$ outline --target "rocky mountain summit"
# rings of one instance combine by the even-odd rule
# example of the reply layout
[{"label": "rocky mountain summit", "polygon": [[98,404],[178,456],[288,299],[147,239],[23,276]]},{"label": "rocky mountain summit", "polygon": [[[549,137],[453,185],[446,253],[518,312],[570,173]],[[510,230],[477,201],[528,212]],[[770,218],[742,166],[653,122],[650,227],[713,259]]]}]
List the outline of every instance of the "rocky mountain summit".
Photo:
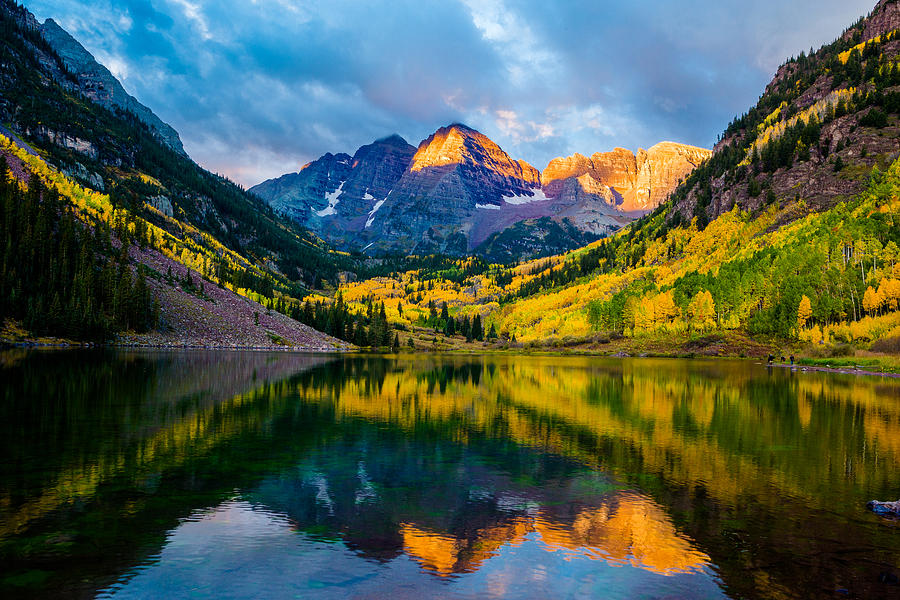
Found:
[{"label": "rocky mountain summit", "polygon": [[363,234],[369,234],[376,215],[403,176],[417,150],[396,134],[359,148],[354,155],[328,153],[316,160],[303,166],[300,171],[261,183],[249,191],[268,201],[275,211],[290,217],[313,230],[338,246],[358,249]]},{"label": "rocky mountain summit", "polygon": [[540,188],[540,174],[534,167],[522,161],[515,161],[495,143],[484,135],[464,125],[455,124],[440,129],[421,143],[415,155],[379,215],[375,215],[371,225],[376,244],[383,250],[404,249],[420,253],[439,251],[462,255],[471,250],[487,236],[475,230],[496,211],[502,211],[505,204],[515,204],[515,198],[525,202],[540,199],[534,192]]},{"label": "rocky mountain summit", "polygon": [[[524,161],[513,159],[487,136],[461,123],[442,127],[414,148],[397,135],[360,148],[352,158],[346,154],[327,154],[296,172],[260,184],[250,189],[278,211],[311,228],[328,241],[344,249],[388,253],[423,253],[440,252],[461,255],[473,252],[501,259],[495,235],[515,226],[515,235],[502,236],[507,259],[565,250],[588,239],[609,234],[660,205],[679,182],[710,155],[709,150],[667,142],[634,153],[621,149],[586,157],[579,155],[552,160],[543,173]],[[546,217],[565,227],[549,228]],[[531,239],[525,248],[516,245],[518,239]],[[534,238],[547,242],[542,246],[534,244]]]}]

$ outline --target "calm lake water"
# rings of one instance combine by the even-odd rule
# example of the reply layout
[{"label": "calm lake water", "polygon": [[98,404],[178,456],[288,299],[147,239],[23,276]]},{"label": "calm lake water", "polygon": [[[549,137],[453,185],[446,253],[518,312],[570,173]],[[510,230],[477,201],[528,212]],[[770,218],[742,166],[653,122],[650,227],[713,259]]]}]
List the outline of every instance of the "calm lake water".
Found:
[{"label": "calm lake water", "polygon": [[122,352],[19,352],[0,353],[0,596],[6,598],[469,598],[900,598],[900,524],[866,512],[866,500],[900,498],[900,381],[773,369],[749,362],[494,356],[315,356],[242,352],[126,353]]}]

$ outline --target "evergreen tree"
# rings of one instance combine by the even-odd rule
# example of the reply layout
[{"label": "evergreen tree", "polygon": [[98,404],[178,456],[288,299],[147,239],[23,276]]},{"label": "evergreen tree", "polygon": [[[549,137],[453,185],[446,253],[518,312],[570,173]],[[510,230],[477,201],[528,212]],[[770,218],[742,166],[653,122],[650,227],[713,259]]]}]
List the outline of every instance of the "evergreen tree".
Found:
[{"label": "evergreen tree", "polygon": [[[135,276],[129,263],[128,247],[122,243],[116,251],[110,240],[109,228],[103,221],[87,228],[54,190],[47,189],[36,176],[31,178],[27,192],[22,192],[3,161],[0,165],[0,321],[9,318],[20,320],[33,334],[61,336],[77,339],[105,340],[118,330],[129,329],[142,332],[156,326],[160,314],[141,268]],[[127,227],[119,222],[119,234],[128,242]]]},{"label": "evergreen tree", "polygon": [[484,334],[483,332],[481,318],[479,314],[476,314],[473,319],[472,326],[472,332],[471,334],[473,339],[479,341],[484,341]]}]

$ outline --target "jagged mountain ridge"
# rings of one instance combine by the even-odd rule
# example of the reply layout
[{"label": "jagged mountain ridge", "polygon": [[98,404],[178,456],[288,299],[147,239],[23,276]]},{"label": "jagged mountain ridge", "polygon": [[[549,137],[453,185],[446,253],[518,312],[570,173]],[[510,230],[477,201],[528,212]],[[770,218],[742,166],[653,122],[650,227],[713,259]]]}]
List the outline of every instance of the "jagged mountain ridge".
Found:
[{"label": "jagged mountain ridge", "polygon": [[654,209],[665,201],[672,190],[671,184],[698,166],[711,155],[709,150],[668,142],[662,142],[646,150],[640,149],[636,155],[629,150],[617,148],[610,152],[596,153],[589,158],[576,154],[570,157],[553,159],[542,174],[542,185],[549,195],[555,197],[570,192],[564,188],[574,178],[580,179],[584,190],[606,185],[615,196],[618,208],[624,212],[649,211]]},{"label": "jagged mountain ridge", "polygon": [[[658,206],[684,177],[710,155],[709,150],[668,142],[634,153],[620,149],[586,158],[580,155],[552,160],[543,173],[524,161],[513,159],[488,137],[471,128],[457,123],[441,128],[414,148],[397,135],[361,148],[352,159],[347,154],[327,154],[296,172],[262,183],[250,189],[279,212],[299,221],[343,249],[424,254],[434,252],[462,255],[474,252],[499,257],[495,238],[488,247],[480,248],[491,237],[519,223],[519,230],[548,216],[564,227],[550,230],[579,231],[587,236],[555,236],[559,244],[549,241],[545,248],[536,248],[533,239],[547,239],[545,221],[526,246],[517,249],[512,241],[522,236],[504,236],[507,260],[569,250],[576,241],[609,234]],[[365,172],[381,171],[385,176],[378,186]]]},{"label": "jagged mountain ridge", "polygon": [[108,108],[114,106],[133,113],[153,131],[161,141],[178,153],[186,155],[181,139],[173,127],[163,121],[151,110],[125,91],[121,84],[106,67],[101,64],[73,37],[52,19],[48,18],[40,27],[40,32],[63,60],[69,72],[77,78],[79,91],[95,102]]},{"label": "jagged mountain ridge", "polygon": [[[82,94],[91,100],[107,108],[115,107],[133,113],[155,133],[162,142],[180,154],[185,154],[182,142],[177,132],[160,118],[150,109],[129,94],[107,68],[101,64],[70,34],[51,18],[46,19],[41,25],[28,11],[19,21],[22,25],[40,33],[43,38],[62,60],[67,73],[55,68],[54,73],[57,83]],[[45,56],[45,64],[51,68],[55,66],[53,60]]]}]

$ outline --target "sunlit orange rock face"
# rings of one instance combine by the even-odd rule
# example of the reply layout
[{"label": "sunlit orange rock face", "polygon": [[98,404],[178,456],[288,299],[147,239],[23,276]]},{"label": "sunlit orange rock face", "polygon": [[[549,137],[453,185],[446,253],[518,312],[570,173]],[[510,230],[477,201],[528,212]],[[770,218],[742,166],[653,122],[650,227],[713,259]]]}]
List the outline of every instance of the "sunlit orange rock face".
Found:
[{"label": "sunlit orange rock face", "polygon": [[395,188],[391,198],[402,206],[409,199],[422,199],[425,203],[424,207],[437,209],[441,206],[454,206],[465,214],[477,205],[500,204],[504,195],[527,194],[533,188],[540,188],[540,172],[526,162],[514,160],[494,142],[479,132],[461,124],[454,124],[438,130],[420,144],[407,170]]},{"label": "sunlit orange rock face", "polygon": [[540,172],[526,162],[514,160],[488,137],[464,125],[454,124],[438,130],[421,143],[408,168],[394,189],[371,228],[378,240],[406,246],[405,250],[420,253],[443,252],[453,254],[464,254],[473,249],[475,240],[481,241],[487,235],[474,232],[487,221],[486,230],[491,233],[506,225],[493,225],[498,216],[492,208],[499,209],[505,206],[504,197],[530,196],[540,189]]},{"label": "sunlit orange rock face", "polygon": [[490,171],[493,175],[510,179],[512,183],[532,187],[539,186],[541,177],[539,171],[526,162],[514,160],[494,142],[479,132],[458,123],[440,129],[422,142],[413,158],[409,170],[414,173],[430,167],[437,167],[449,165],[461,165],[476,166]]},{"label": "sunlit orange rock face", "polygon": [[[681,180],[711,155],[711,151],[691,146],[669,142],[661,142],[648,150],[640,149],[636,155],[629,150],[618,148],[610,152],[596,153],[589,158],[579,154],[552,160],[542,174],[541,181],[546,195],[559,200],[576,200],[574,194],[581,192],[603,197],[622,212],[649,212],[665,201]],[[581,185],[573,187],[572,180],[576,180]]]}]

